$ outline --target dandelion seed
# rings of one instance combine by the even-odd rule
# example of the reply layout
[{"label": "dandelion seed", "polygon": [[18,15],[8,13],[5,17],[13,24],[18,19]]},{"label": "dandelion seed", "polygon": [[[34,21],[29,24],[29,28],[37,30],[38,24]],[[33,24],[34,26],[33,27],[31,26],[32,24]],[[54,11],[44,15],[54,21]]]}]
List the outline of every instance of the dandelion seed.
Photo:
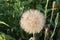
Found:
[{"label": "dandelion seed", "polygon": [[23,31],[25,31],[30,34],[33,33],[38,33],[43,29],[45,22],[45,15],[44,17],[43,13],[39,12],[41,11],[35,10],[30,9],[30,10],[25,11],[22,16],[20,22],[21,28],[25,30]]}]

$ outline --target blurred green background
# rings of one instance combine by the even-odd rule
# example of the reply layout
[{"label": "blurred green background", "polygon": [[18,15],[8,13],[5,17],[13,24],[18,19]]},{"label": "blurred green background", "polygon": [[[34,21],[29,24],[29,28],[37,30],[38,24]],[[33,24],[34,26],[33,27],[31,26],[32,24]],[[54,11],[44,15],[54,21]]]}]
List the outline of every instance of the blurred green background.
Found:
[{"label": "blurred green background", "polygon": [[[0,40],[30,40],[28,39],[32,37],[32,34],[29,34],[27,33],[23,30],[21,28],[19,24],[19,22],[21,18],[23,12],[29,9],[35,9],[40,11],[44,14],[46,14],[46,26],[47,26],[49,30],[48,31],[48,37],[47,35],[46,40],[60,40],[60,0],[4,0],[0,0]],[[39,40],[44,40],[45,30],[44,28],[41,32],[36,35],[36,36],[38,39]],[[53,9],[52,6],[54,1],[55,1],[55,3],[54,10],[51,9]],[[52,35],[53,33],[53,37],[51,37]],[[55,28],[55,32],[54,30]],[[46,5],[47,5],[47,6],[46,7]]]}]

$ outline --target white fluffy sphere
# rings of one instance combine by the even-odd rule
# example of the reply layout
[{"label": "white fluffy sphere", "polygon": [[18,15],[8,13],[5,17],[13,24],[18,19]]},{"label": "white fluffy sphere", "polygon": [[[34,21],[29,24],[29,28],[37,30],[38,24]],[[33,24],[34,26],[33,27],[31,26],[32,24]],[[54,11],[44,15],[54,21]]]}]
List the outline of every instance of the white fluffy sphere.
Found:
[{"label": "white fluffy sphere", "polygon": [[45,22],[45,15],[44,17],[43,13],[39,12],[41,11],[31,9],[26,11],[25,11],[22,16],[20,22],[21,28],[25,30],[23,31],[25,31],[30,34],[33,33],[38,33],[43,29]]}]

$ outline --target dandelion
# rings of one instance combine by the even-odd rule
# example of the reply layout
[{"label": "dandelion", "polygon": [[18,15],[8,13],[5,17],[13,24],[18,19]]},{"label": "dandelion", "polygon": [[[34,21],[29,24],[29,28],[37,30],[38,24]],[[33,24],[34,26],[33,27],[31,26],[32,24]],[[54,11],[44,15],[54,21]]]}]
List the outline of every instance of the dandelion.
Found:
[{"label": "dandelion", "polygon": [[31,9],[26,11],[25,11],[22,16],[20,22],[21,28],[25,31],[30,34],[34,33],[38,33],[43,29],[45,22],[45,15],[44,17],[43,13],[39,12],[41,11]]}]

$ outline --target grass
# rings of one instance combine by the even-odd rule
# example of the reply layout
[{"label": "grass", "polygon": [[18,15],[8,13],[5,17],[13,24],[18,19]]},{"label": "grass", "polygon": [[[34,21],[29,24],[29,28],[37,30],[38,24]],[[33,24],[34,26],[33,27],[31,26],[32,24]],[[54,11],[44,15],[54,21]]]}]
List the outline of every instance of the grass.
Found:
[{"label": "grass", "polygon": [[[29,34],[22,30],[19,24],[19,21],[21,17],[23,12],[26,10],[31,9],[36,9],[40,11],[45,15],[46,19],[46,24],[44,28],[41,32],[36,34],[36,36],[37,40],[60,40],[60,35],[59,37],[60,33],[60,0],[36,0],[38,1],[34,0],[27,0],[29,1],[25,0],[0,0],[0,39],[3,40],[28,40],[34,35],[30,34]],[[46,30],[45,27],[46,28],[48,28],[47,32]],[[47,36],[47,34],[48,34],[48,35]],[[2,37],[2,35],[3,35],[3,36]],[[6,38],[7,37],[9,38]]]}]

